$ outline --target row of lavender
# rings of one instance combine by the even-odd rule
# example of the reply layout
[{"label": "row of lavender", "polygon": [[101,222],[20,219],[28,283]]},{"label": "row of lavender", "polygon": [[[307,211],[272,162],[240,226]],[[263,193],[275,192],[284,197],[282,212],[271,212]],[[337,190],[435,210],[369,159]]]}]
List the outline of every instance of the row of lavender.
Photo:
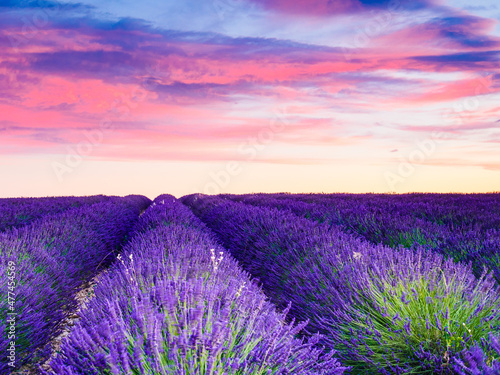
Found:
[{"label": "row of lavender", "polygon": [[342,212],[349,213],[353,203],[359,204],[373,211],[378,209],[380,213],[410,214],[418,218],[428,220],[440,224],[452,225],[473,224],[479,225],[484,229],[497,228],[500,224],[500,194],[496,193],[482,194],[450,194],[416,193],[396,195],[378,194],[294,194],[283,193],[279,194],[259,194],[263,195],[287,198],[292,198],[311,203],[326,202],[333,204]]},{"label": "row of lavender", "polygon": [[63,341],[60,354],[51,361],[52,374],[170,374],[174,375],[201,374],[237,375],[268,374],[341,374],[345,371],[332,356],[333,352],[325,356],[316,345],[320,337],[314,334],[306,341],[294,337],[303,329],[304,324],[285,323],[287,310],[278,313],[273,305],[267,301],[261,290],[239,266],[232,256],[226,253],[203,223],[186,207],[171,196],[165,195],[157,198],[141,217],[132,238],[119,259],[100,280],[95,291],[95,298],[90,301],[68,338]]},{"label": "row of lavender", "polygon": [[58,197],[36,198],[4,198],[0,199],[0,232],[16,227],[28,224],[34,220],[50,214],[62,213],[66,210],[100,202],[107,201],[117,197],[98,195],[97,196],[79,197]]},{"label": "row of lavender", "polygon": [[491,274],[484,274],[478,279],[473,275],[471,267],[445,259],[440,255],[417,246],[412,251],[402,248],[397,251],[381,244],[374,245],[344,232],[344,227],[301,218],[289,211],[232,202],[220,197],[193,195],[182,199],[218,236],[224,245],[245,269],[255,277],[259,277],[268,296],[282,309],[292,300],[290,315],[299,319],[310,319],[309,334],[318,331],[324,335],[320,342],[332,350],[336,350],[343,364],[351,366],[354,374],[403,374],[408,373],[431,374],[500,374],[500,292]]},{"label": "row of lavender", "polygon": [[342,226],[344,230],[352,232],[375,244],[382,243],[392,247],[423,248],[441,253],[459,262],[471,262],[475,275],[479,276],[485,266],[494,272],[496,279],[500,284],[500,194],[475,194],[467,195],[455,194],[441,195],[433,194],[379,195],[371,194],[363,195],[341,194],[259,194],[242,196],[228,195],[224,196],[233,200],[251,204],[290,210],[297,215],[335,226]]},{"label": "row of lavender", "polygon": [[49,209],[31,213],[31,217],[42,216],[27,225],[0,233],[0,272],[2,276],[0,302],[0,351],[2,355],[0,362],[0,374],[5,374],[24,365],[44,360],[49,354],[49,341],[61,333],[64,316],[75,308],[76,304],[75,296],[81,286],[90,279],[113,258],[112,254],[118,250],[137,219],[141,210],[145,209],[151,201],[143,196],[130,196],[125,198],[111,197],[93,197],[78,199],[80,207],[65,210],[61,213],[50,213],[53,207],[63,208],[64,203],[73,204],[75,200],[62,198],[60,204],[49,204]]}]

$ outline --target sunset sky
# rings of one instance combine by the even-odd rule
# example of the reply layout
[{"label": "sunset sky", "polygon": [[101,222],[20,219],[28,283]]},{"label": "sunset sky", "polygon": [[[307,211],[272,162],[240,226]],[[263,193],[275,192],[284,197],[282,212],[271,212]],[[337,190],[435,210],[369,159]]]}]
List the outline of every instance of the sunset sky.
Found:
[{"label": "sunset sky", "polygon": [[164,192],[179,196],[192,193],[297,192],[477,192],[500,191],[500,7],[497,0],[456,1],[410,0],[268,0],[96,1],[0,1],[0,197],[141,193],[152,198]]}]

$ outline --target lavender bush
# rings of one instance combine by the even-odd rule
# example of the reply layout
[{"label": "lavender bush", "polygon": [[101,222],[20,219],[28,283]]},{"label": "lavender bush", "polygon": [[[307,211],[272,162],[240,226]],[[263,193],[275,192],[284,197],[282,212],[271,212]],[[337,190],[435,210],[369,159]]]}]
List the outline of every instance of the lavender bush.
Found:
[{"label": "lavender bush", "polygon": [[492,335],[488,340],[483,340],[480,345],[476,345],[471,348],[466,350],[462,353],[461,358],[454,361],[454,369],[457,374],[464,375],[496,375],[500,374],[500,339]]},{"label": "lavender bush", "polygon": [[[103,266],[113,258],[110,254],[117,251],[138,217],[139,213],[148,203],[147,197],[131,196],[126,198],[114,198],[106,202],[86,205],[57,214],[52,214],[36,220],[29,225],[0,234],[0,272],[3,276],[2,281],[2,293],[0,299],[0,325],[1,329],[0,346],[2,353],[6,353],[6,349],[10,340],[7,335],[8,331],[7,312],[11,312],[7,296],[7,271],[10,264],[15,264],[15,300],[14,311],[16,315],[15,345],[16,349],[16,368],[28,362],[36,362],[45,358],[48,354],[45,345],[61,332],[61,324],[65,315],[75,307],[76,303],[74,297],[83,283],[89,280]],[[6,373],[11,369],[5,355],[0,362],[0,373]]]}]

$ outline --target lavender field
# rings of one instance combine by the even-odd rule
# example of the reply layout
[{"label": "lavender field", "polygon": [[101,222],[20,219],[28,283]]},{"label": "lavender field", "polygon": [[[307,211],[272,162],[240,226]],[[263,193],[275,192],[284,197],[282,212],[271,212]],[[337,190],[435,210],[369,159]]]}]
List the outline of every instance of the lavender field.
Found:
[{"label": "lavender field", "polygon": [[500,374],[500,194],[278,194],[216,195],[191,194],[178,199],[168,193],[152,200],[140,195],[0,199],[0,260],[2,292],[0,299],[0,374],[83,374],[264,375],[293,374],[316,375],[358,374]]}]

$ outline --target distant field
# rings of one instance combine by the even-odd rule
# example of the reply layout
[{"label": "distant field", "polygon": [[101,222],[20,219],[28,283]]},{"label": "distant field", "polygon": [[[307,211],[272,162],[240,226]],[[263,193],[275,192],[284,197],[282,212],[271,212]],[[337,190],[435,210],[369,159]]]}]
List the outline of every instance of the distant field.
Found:
[{"label": "distant field", "polygon": [[0,261],[2,292],[0,299],[0,374],[198,374],[209,375],[325,374],[500,374],[500,194],[416,194],[394,195],[370,194],[283,194],[213,195],[194,194],[177,199],[167,194],[152,200],[142,196],[112,197],[104,196],[0,199]]}]

